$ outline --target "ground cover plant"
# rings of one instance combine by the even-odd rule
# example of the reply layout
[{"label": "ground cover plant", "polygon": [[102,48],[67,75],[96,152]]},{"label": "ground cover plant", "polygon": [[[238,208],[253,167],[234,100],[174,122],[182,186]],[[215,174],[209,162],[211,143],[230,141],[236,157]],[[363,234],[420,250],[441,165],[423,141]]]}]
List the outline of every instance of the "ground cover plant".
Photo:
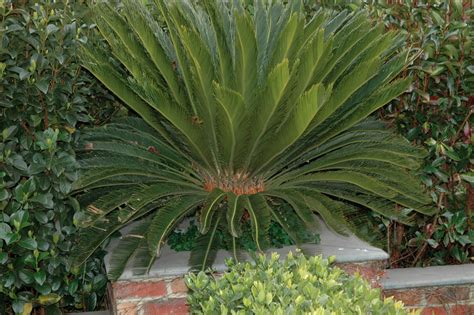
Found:
[{"label": "ground cover plant", "polygon": [[249,8],[240,2],[204,1],[157,1],[148,6],[134,1],[125,1],[117,8],[104,3],[95,6],[95,21],[108,46],[89,44],[83,46],[84,66],[141,117],[121,119],[89,132],[81,154],[82,176],[75,186],[77,192],[86,192],[82,201],[88,211],[81,214],[82,246],[76,253],[76,263],[81,264],[110,236],[130,222],[144,218],[122,238],[112,255],[110,278],[117,278],[130,258],[135,257],[135,272],[146,272],[157,256],[167,236],[184,216],[196,213],[201,236],[193,249],[190,264],[201,269],[211,263],[216,252],[215,239],[218,229],[231,235],[234,256],[239,254],[235,239],[241,235],[242,217],[249,216],[256,248],[263,251],[268,245],[268,227],[272,219],[280,224],[298,246],[302,243],[300,231],[315,229],[317,212],[331,228],[341,233],[355,231],[371,211],[407,224],[412,223],[414,211],[432,215],[434,209],[417,176],[417,170],[425,152],[389,130],[385,124],[366,117],[409,88],[410,78],[394,80],[413,59],[409,50],[400,48],[401,39],[396,32],[388,32],[380,25],[372,26],[365,12],[336,14],[322,10],[307,18],[302,2],[256,2]]},{"label": "ground cover plant", "polygon": [[[199,230],[194,220],[192,219],[187,227],[185,228],[178,227],[168,235],[167,243],[174,251],[189,251],[193,249],[200,235]],[[271,221],[268,228],[269,248],[281,248],[290,245],[294,245],[293,241],[281,226],[277,222]],[[237,246],[242,249],[249,252],[253,252],[257,250],[255,243],[252,237],[252,231],[251,224],[247,218],[242,224],[242,233],[240,237],[236,239]],[[232,250],[232,238],[230,238],[228,234],[217,231],[216,240],[216,247],[221,249]],[[307,232],[307,235],[300,235],[307,244],[318,244],[320,239],[319,235],[313,232]]]},{"label": "ground cover plant", "polygon": [[186,276],[186,283],[190,290],[188,300],[191,314],[274,314],[278,315],[289,314],[314,314],[318,315],[329,314],[339,315],[354,314],[383,314],[390,315],[411,313],[403,309],[402,301],[395,302],[392,298],[381,300],[379,289],[374,289],[360,276],[350,276],[337,267],[331,266],[331,259],[323,259],[319,256],[307,258],[300,254],[290,254],[281,262],[277,253],[268,258],[263,255],[256,257],[255,262],[236,263],[231,260],[227,260],[228,271],[217,277],[202,272]]},{"label": "ground cover plant", "polygon": [[379,111],[379,117],[393,125],[399,133],[407,137],[411,142],[425,147],[428,153],[423,164],[421,176],[431,193],[433,204],[439,209],[436,217],[417,215],[416,224],[409,227],[385,220],[376,222],[367,232],[372,235],[374,229],[379,229],[378,238],[383,240],[388,234],[388,242],[380,242],[391,254],[392,266],[439,265],[473,262],[474,256],[474,202],[473,163],[474,88],[473,79],[474,75],[472,45],[474,26],[471,20],[473,12],[472,3],[468,1],[339,1],[332,3],[321,1],[308,2],[308,10],[317,8],[313,6],[317,3],[340,10],[345,9],[356,10],[362,6],[369,11],[372,19],[384,24],[387,29],[398,30],[404,34],[406,45],[423,51],[408,70],[401,73],[401,77],[412,76],[414,80],[411,88],[401,96]]},{"label": "ground cover plant", "polygon": [[72,268],[69,257],[75,245],[77,228],[73,223],[74,212],[79,210],[79,203],[70,193],[78,174],[78,164],[75,156],[74,147],[80,135],[78,126],[102,121],[114,107],[114,97],[82,68],[76,55],[78,44],[87,40],[88,25],[81,21],[86,8],[83,4],[63,1],[0,1],[0,247],[0,314],[22,313],[28,315],[30,310],[51,314],[59,314],[59,308],[86,310],[94,310],[103,300],[106,278],[102,269],[101,254],[93,257],[80,268]]}]

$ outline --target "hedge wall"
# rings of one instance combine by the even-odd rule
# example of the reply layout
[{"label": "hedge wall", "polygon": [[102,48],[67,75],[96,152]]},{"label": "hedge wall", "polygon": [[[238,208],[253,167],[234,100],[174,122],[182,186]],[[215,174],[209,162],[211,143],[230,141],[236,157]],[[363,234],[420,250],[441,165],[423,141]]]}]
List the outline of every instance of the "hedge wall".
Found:
[{"label": "hedge wall", "polygon": [[80,68],[77,58],[78,45],[87,41],[93,27],[85,22],[86,5],[81,1],[32,1],[0,1],[0,238],[0,314],[8,312],[22,313],[36,307],[47,307],[46,314],[54,314],[61,307],[70,309],[93,310],[103,299],[106,280],[102,270],[101,252],[80,270],[71,269],[68,257],[74,247],[76,228],[73,221],[74,212],[79,210],[79,204],[71,193],[72,183],[78,178],[78,165],[75,158],[74,147],[80,136],[79,126],[97,124],[106,119],[119,108],[113,97],[90,75]]}]

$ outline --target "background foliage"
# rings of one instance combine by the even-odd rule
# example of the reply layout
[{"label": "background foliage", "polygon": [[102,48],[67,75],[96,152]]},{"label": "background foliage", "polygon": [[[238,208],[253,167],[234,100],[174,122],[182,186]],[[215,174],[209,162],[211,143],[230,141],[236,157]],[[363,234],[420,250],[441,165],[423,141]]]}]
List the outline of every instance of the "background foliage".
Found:
[{"label": "background foliage", "polygon": [[472,38],[474,30],[472,5],[470,1],[413,1],[315,1],[308,1],[308,6],[313,9],[321,4],[339,9],[355,10],[361,6],[369,10],[373,19],[383,22],[388,29],[398,29],[406,35],[406,45],[422,52],[414,64],[403,76],[412,76],[414,81],[410,90],[378,113],[381,118],[390,122],[398,131],[414,143],[422,145],[429,151],[423,169],[423,181],[431,191],[433,202],[439,208],[439,214],[434,217],[417,215],[417,224],[410,228],[393,222],[376,220],[371,227],[388,236],[393,266],[456,264],[472,262],[474,255],[474,171],[473,127],[474,121],[474,55],[472,51]]},{"label": "background foliage", "polygon": [[14,312],[21,313],[39,305],[45,306],[52,304],[47,310],[47,314],[53,314],[57,306],[87,310],[94,310],[103,297],[106,279],[102,272],[101,252],[80,269],[72,269],[68,258],[74,247],[76,228],[73,223],[73,213],[79,209],[78,201],[70,194],[72,184],[78,177],[74,146],[80,136],[79,127],[83,125],[98,124],[105,120],[119,108],[111,94],[100,86],[94,78],[81,68],[76,56],[78,42],[86,42],[91,27],[82,21],[86,8],[82,1],[25,1],[0,1],[0,132],[0,269],[0,313],[9,312],[10,302]]}]

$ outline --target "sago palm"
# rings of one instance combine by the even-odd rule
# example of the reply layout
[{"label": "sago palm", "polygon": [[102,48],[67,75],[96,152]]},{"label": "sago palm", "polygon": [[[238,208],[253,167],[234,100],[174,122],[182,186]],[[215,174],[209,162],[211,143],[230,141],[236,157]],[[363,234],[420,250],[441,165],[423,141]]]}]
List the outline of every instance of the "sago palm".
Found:
[{"label": "sago palm", "polygon": [[424,152],[391,132],[385,124],[366,117],[409,88],[409,79],[395,79],[410,61],[409,52],[399,49],[400,38],[395,33],[385,31],[382,26],[372,26],[365,12],[336,14],[320,11],[308,19],[299,1],[257,1],[249,8],[238,1],[205,0],[155,1],[154,5],[144,6],[141,1],[125,0],[118,8],[104,3],[94,7],[96,23],[107,45],[88,43],[83,50],[84,65],[141,118],[124,118],[88,133],[82,158],[83,175],[77,185],[77,192],[86,192],[84,199],[88,212],[76,262],[81,263],[112,234],[132,221],[143,219],[122,237],[111,259],[111,278],[118,277],[130,258],[135,257],[136,270],[146,272],[159,254],[166,237],[183,217],[196,214],[201,234],[191,256],[191,265],[203,267],[212,263],[216,250],[216,232],[224,226],[234,241],[239,236],[243,215],[250,217],[254,241],[260,251],[268,246],[268,228],[271,220],[278,222],[299,246],[302,242],[300,230],[313,228],[317,212],[333,230],[342,233],[352,230],[371,210],[402,223],[410,223],[413,211],[431,213],[430,201],[415,175]]}]

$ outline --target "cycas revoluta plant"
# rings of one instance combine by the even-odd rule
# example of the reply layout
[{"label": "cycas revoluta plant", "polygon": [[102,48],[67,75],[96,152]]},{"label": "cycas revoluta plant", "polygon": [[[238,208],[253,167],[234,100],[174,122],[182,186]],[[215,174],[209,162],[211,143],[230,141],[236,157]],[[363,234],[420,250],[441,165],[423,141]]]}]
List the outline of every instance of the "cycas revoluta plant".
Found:
[{"label": "cycas revoluta plant", "polygon": [[300,231],[313,228],[317,212],[332,229],[342,233],[355,228],[371,210],[401,222],[410,223],[409,209],[431,214],[430,200],[414,175],[424,152],[394,134],[383,124],[366,117],[407,89],[410,80],[394,80],[410,60],[408,51],[398,49],[399,38],[396,33],[384,31],[382,26],[372,26],[364,12],[354,14],[319,11],[310,19],[306,17],[301,1],[256,1],[251,8],[244,7],[239,1],[156,1],[152,7],[146,7],[139,1],[127,0],[118,8],[105,4],[96,5],[96,23],[108,46],[88,44],[83,51],[85,67],[141,117],[120,120],[90,132],[82,158],[83,175],[77,187],[77,191],[87,191],[84,202],[88,204],[89,216],[85,219],[81,251],[77,253],[80,264],[108,237],[131,221],[147,217],[122,238],[112,256],[110,277],[117,278],[130,258],[135,257],[137,271],[146,272],[156,258],[167,235],[183,217],[196,212],[202,234],[191,256],[191,266],[204,267],[212,263],[216,250],[215,241],[216,231],[224,226],[233,239],[239,237],[241,221],[244,213],[249,215],[257,248],[263,250],[268,245],[267,232],[271,220],[278,221],[299,246],[303,242]]}]

